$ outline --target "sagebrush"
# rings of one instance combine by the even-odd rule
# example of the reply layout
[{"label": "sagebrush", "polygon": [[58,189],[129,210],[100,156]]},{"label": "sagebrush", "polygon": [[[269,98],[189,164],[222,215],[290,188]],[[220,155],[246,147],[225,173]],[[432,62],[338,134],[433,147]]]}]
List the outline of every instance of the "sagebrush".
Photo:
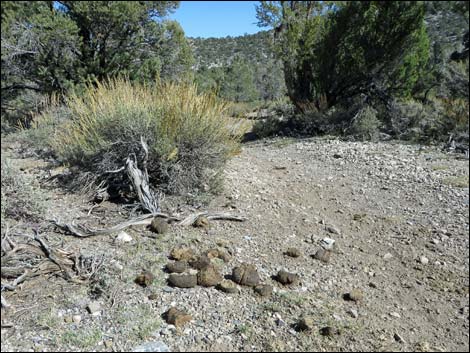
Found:
[{"label": "sagebrush", "polygon": [[61,117],[55,116],[58,111],[70,117],[66,122],[55,128],[49,139],[49,144],[63,163],[79,166],[81,170],[92,174],[94,181],[106,181],[109,186],[126,183],[122,175],[108,172],[123,167],[127,158],[133,154],[141,163],[143,155],[141,138],[149,145],[149,153],[147,167],[151,183],[161,191],[174,194],[202,191],[216,191],[220,184],[222,168],[229,157],[238,151],[240,138],[245,131],[243,126],[233,123],[225,114],[228,105],[211,93],[198,94],[196,85],[188,83],[155,82],[144,84],[135,84],[124,78],[118,78],[89,86],[83,95],[73,95],[67,98],[63,109],[51,109],[36,119],[35,126],[40,129],[50,125]]}]

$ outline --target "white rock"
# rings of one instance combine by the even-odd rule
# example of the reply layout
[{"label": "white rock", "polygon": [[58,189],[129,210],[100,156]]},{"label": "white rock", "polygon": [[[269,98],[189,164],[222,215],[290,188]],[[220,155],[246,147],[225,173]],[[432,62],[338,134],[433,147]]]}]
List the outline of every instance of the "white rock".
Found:
[{"label": "white rock", "polygon": [[130,242],[134,239],[127,233],[123,231],[120,231],[116,239],[117,241],[125,243]]},{"label": "white rock", "polygon": [[429,263],[429,259],[427,257],[423,256],[421,256],[420,259],[421,264],[426,265]]},{"label": "white rock", "polygon": [[391,312],[389,315],[396,318],[401,318],[401,315],[399,313],[395,312]]},{"label": "white rock", "polygon": [[354,318],[358,318],[359,314],[358,314],[357,310],[353,309],[349,309],[347,312],[350,316]]},{"label": "white rock", "polygon": [[101,311],[101,308],[99,303],[97,302],[92,302],[88,304],[87,308],[90,314],[96,316],[100,315]]},{"label": "white rock", "polygon": [[81,321],[82,317],[79,315],[74,315],[72,318],[73,322],[77,324],[79,324]]},{"label": "white rock", "polygon": [[393,255],[391,253],[387,253],[383,256],[384,260],[391,260],[389,259],[393,258]]},{"label": "white rock", "polygon": [[335,240],[331,238],[325,237],[320,241],[320,245],[326,250],[332,250],[334,248]]}]

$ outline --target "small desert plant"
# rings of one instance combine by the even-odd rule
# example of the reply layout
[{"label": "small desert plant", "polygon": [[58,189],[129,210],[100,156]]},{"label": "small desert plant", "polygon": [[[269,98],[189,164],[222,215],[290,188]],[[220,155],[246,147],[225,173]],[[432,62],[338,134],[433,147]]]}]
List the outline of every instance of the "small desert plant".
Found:
[{"label": "small desert plant", "polygon": [[359,110],[352,120],[350,128],[348,130],[348,134],[352,135],[363,140],[373,140],[377,137],[381,123],[377,117],[377,111],[373,108],[369,106],[365,106]]},{"label": "small desert plant", "polygon": [[2,156],[1,161],[1,209],[2,229],[6,218],[18,219],[26,219],[33,222],[38,220],[44,214],[44,206],[41,200],[43,196],[39,194],[39,187],[35,184],[31,178],[21,173],[16,166],[14,166],[10,160]]},{"label": "small desert plant", "polygon": [[[198,94],[196,86],[188,83],[166,83],[158,81],[150,84],[134,84],[124,78],[118,78],[89,86],[83,95],[71,95],[65,102],[65,108],[60,110],[62,114],[67,114],[71,118],[61,125],[49,138],[50,145],[62,162],[78,166],[92,175],[95,181],[106,179],[111,185],[118,176],[108,172],[123,167],[127,158],[132,155],[136,156],[138,161],[142,162],[142,152],[141,139],[145,141],[149,148],[147,166],[150,182],[160,190],[169,193],[183,193],[203,189],[207,191],[216,189],[223,166],[230,156],[238,150],[243,128],[238,125],[232,125],[224,115],[227,105],[211,93]],[[57,119],[57,107],[43,114],[36,121],[36,126],[49,125]]]}]

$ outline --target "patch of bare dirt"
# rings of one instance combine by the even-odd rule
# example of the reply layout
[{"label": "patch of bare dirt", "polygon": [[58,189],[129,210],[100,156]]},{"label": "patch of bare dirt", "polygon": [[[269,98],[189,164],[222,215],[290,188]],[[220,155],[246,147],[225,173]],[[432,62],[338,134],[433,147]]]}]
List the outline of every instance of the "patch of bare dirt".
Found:
[{"label": "patch of bare dirt", "polygon": [[[132,240],[119,241],[116,235],[79,239],[51,227],[43,227],[42,236],[50,244],[92,255],[104,254],[106,261],[98,279],[87,285],[72,284],[57,276],[27,281],[15,291],[2,292],[11,307],[2,311],[2,351],[128,351],[153,341],[173,351],[346,351],[469,351],[469,223],[468,160],[431,148],[395,143],[357,143],[315,138],[306,140],[276,139],[245,144],[242,152],[227,165],[224,192],[204,208],[216,211],[229,211],[247,217],[246,222],[211,221],[209,225],[200,228],[171,225],[165,234],[157,234],[143,226],[126,229]],[[223,248],[230,255],[228,262],[213,258],[218,271],[229,280],[233,269],[245,263],[255,265],[262,283],[273,289],[262,296],[250,286],[237,285],[237,289],[228,293],[213,287],[176,288],[168,285],[166,268],[171,250],[178,246],[190,247],[197,255],[214,248]],[[50,183],[50,168],[32,159],[21,159],[10,151],[17,164],[39,163],[22,171],[35,174],[44,185],[44,197],[48,199],[47,217],[102,227],[117,224],[129,218],[129,210],[107,201],[95,207],[84,197],[66,192]],[[177,327],[164,321],[162,315],[174,306],[192,319]],[[172,214],[195,210],[169,199],[167,211]],[[275,277],[281,269],[295,275],[296,281],[283,285]],[[133,281],[146,270],[154,276],[144,287]],[[320,248],[329,253],[325,262],[314,256]],[[27,226],[17,225],[17,232],[30,232]],[[296,248],[297,257],[288,256],[288,248]],[[93,314],[88,308],[93,302]]]}]

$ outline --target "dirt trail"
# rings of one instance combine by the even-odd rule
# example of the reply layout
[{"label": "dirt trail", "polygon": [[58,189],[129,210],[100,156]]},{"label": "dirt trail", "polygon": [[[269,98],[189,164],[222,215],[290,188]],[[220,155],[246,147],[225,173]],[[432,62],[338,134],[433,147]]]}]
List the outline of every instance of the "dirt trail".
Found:
[{"label": "dirt trail", "polygon": [[[241,223],[215,221],[208,230],[173,226],[168,234],[155,239],[150,231],[141,227],[127,231],[134,240],[124,245],[107,236],[80,240],[49,229],[44,234],[50,242],[92,253],[105,252],[109,263],[100,280],[101,295],[96,295],[96,288],[71,285],[58,278],[27,284],[18,292],[10,293],[8,299],[17,310],[4,316],[14,322],[14,327],[2,330],[2,350],[76,350],[116,351],[131,350],[144,342],[161,341],[173,351],[207,351],[316,350],[469,351],[469,285],[468,160],[430,148],[394,143],[356,143],[322,139],[297,140],[276,139],[245,144],[242,152],[227,165],[224,192],[210,203],[207,209],[231,211],[248,217],[248,221]],[[254,263],[264,283],[274,286],[273,295],[267,298],[258,297],[251,288],[242,287],[240,293],[230,295],[211,288],[200,287],[185,289],[167,287],[167,274],[162,271],[170,250],[181,243],[201,252],[217,245],[224,246],[232,255],[232,260],[222,266],[222,274],[229,274],[234,266],[243,262]],[[120,222],[127,216],[120,206],[106,202],[87,215],[91,206],[84,198],[51,188],[45,191],[51,199],[49,215],[67,220],[74,218],[99,226]],[[194,319],[181,330],[177,330],[162,319],[160,315],[172,306],[182,307]],[[334,238],[336,247],[329,262],[324,263],[312,257],[325,237]],[[300,274],[300,284],[285,288],[270,277],[282,269]],[[132,282],[144,267],[156,275],[156,281],[150,287],[142,288]],[[313,331],[298,332],[294,325],[304,314],[314,319]],[[345,300],[342,295],[358,288],[365,297],[357,303]],[[100,315],[94,316],[87,313],[86,307],[93,299],[100,304]],[[327,326],[338,328],[342,334],[329,337],[322,336],[319,331]],[[282,253],[290,247],[297,247],[303,256],[291,259]],[[33,302],[41,305],[18,317],[17,311]],[[78,324],[68,319],[77,314],[81,319]],[[36,165],[30,172],[45,176]],[[168,211],[177,212],[177,203],[170,199],[174,207]],[[467,187],[458,187],[464,179]]]}]

